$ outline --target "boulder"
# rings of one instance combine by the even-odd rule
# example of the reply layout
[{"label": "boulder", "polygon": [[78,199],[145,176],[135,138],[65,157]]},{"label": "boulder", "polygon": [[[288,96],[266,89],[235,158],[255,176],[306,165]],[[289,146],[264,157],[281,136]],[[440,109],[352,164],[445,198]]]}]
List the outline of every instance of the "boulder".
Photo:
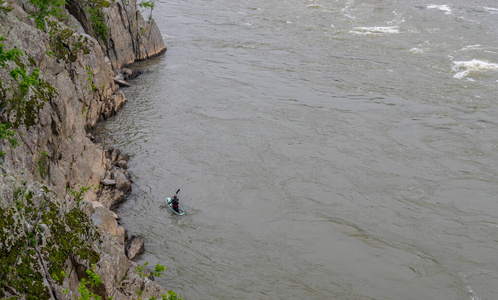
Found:
[{"label": "boulder", "polygon": [[120,86],[124,86],[127,87],[132,86],[127,82],[126,81],[123,74],[118,74],[118,75],[114,77],[114,82]]},{"label": "boulder", "polygon": [[125,171],[121,169],[118,169],[113,175],[116,182],[116,188],[126,193],[126,192],[130,192],[132,188],[128,173],[125,173]]},{"label": "boulder", "polygon": [[115,163],[118,159],[120,154],[121,154],[120,150],[116,149],[115,148],[112,152],[110,157],[111,163]]},{"label": "boulder", "polygon": [[134,261],[138,259],[140,255],[144,253],[144,241],[142,237],[138,236],[132,236],[132,237],[129,242],[129,245],[127,251],[127,255],[130,260]]},{"label": "boulder", "polygon": [[123,169],[127,169],[127,161],[125,160],[119,160],[117,161],[116,161],[115,165]]}]

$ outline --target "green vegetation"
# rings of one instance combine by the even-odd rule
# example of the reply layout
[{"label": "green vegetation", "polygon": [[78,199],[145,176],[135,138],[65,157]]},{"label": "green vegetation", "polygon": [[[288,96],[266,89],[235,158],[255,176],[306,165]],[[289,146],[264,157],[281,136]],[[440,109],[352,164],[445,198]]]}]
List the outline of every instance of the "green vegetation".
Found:
[{"label": "green vegetation", "polygon": [[5,14],[13,10],[14,9],[10,7],[9,3],[2,0],[0,0],[0,13],[4,13]]},{"label": "green vegetation", "polygon": [[[36,196],[26,186],[22,186],[13,193],[15,205],[5,209],[0,207],[0,273],[0,298],[6,297],[3,291],[15,291],[18,297],[24,295],[28,299],[50,299],[52,287],[44,285],[44,278],[49,277],[53,280],[53,284],[61,285],[67,276],[68,260],[84,263],[87,277],[81,279],[78,289],[78,300],[98,300],[102,298],[96,294],[96,290],[102,283],[101,277],[97,274],[96,265],[100,259],[100,255],[95,245],[101,242],[98,230],[88,216],[76,206],[58,203],[52,198],[55,194],[46,187],[42,187],[45,193]],[[161,299],[180,300],[175,292],[168,290],[167,295],[163,294]],[[165,267],[157,263],[153,271],[153,276],[160,276]],[[148,263],[146,262],[137,268],[140,277],[145,278],[145,271]],[[75,193],[80,199],[87,188],[83,188]],[[143,292],[143,287],[136,292],[140,296]],[[44,267],[40,269],[41,261],[45,262]],[[64,289],[62,293],[67,294],[69,289]],[[152,296],[148,299],[158,299]]]},{"label": "green vegetation", "polygon": [[[85,213],[80,210],[78,206],[70,203],[59,204],[54,198],[55,193],[44,186],[42,189],[45,193],[36,195],[25,186],[21,186],[13,192],[14,205],[8,208],[0,208],[0,273],[0,299],[5,297],[4,290],[15,290],[18,295],[26,295],[26,299],[50,299],[51,287],[43,284],[44,278],[48,277],[52,278],[54,284],[61,285],[67,276],[68,260],[75,261],[86,266],[87,278],[82,279],[78,288],[79,296],[75,299],[84,300],[100,300],[99,296],[95,294],[96,288],[103,282],[96,271],[96,265],[101,258],[95,244],[101,243],[99,231]],[[136,268],[140,278],[145,278],[148,263],[147,262]],[[82,199],[83,194],[91,187],[81,187],[78,191],[70,193],[78,199]],[[153,276],[160,276],[165,270],[164,266],[156,264],[152,272]],[[180,299],[174,291],[168,291],[167,295],[163,294],[161,299]],[[143,293],[143,287],[137,291],[138,296]],[[40,261],[44,261],[45,266],[40,269]],[[38,298],[29,297],[35,294]],[[64,294],[69,291],[64,289]]]},{"label": "green vegetation", "polygon": [[138,273],[139,277],[143,278],[145,277],[145,273],[148,263],[149,262],[145,262],[140,266],[139,264],[136,269]]},{"label": "green vegetation", "polygon": [[157,263],[153,271],[153,276],[160,277],[162,276],[162,273],[161,272],[165,271],[166,268],[163,266]]},{"label": "green vegetation", "polygon": [[[167,295],[165,294],[162,295],[162,299],[165,300],[182,300],[182,298],[178,298],[178,296],[173,290],[169,290]],[[140,278],[145,278],[147,270],[148,262],[144,262],[141,266],[137,266],[137,271]],[[157,263],[152,273],[152,275],[158,277],[162,276],[162,272],[166,269],[165,267]],[[138,300],[140,300],[143,291],[141,289],[137,291],[137,295],[139,296]],[[158,298],[154,297],[150,297],[149,300],[155,300]]]},{"label": "green vegetation", "polygon": [[[66,0],[30,0],[28,1],[36,7],[36,11],[29,15],[34,19],[37,28],[50,34],[52,49],[46,54],[55,56],[68,62],[74,62],[81,50],[86,54],[90,52],[86,46],[87,38],[80,35],[74,35],[74,31],[69,28],[64,28],[56,21],[49,21],[49,17],[53,16],[58,20],[62,20],[68,18],[63,9],[67,2]],[[110,2],[103,0],[85,0],[85,9],[89,16],[89,20],[96,37],[99,38],[107,45],[107,25],[104,20],[104,14],[101,8],[110,7]],[[0,0],[0,8],[3,7],[4,0]],[[77,36],[77,41],[74,40],[74,36]]]},{"label": "green vegetation", "polygon": [[[34,201],[34,194],[23,185],[12,194],[16,205],[5,209],[0,207],[0,246],[0,298],[6,297],[2,291],[7,290],[15,290],[18,295],[27,295],[27,299],[50,299],[50,293],[49,288],[43,284],[43,278],[48,274],[57,284],[61,284],[67,275],[65,271],[68,259],[78,257],[89,265],[97,263],[101,257],[94,249],[93,243],[101,238],[92,222],[78,207],[64,208],[52,199],[53,193],[45,193]],[[40,259],[46,261],[46,268],[40,268]]]},{"label": "green vegetation", "polygon": [[[139,277],[143,278],[146,277],[146,272],[148,264],[148,262],[144,262],[141,266],[139,264],[136,269],[138,273]],[[162,272],[165,271],[166,268],[158,263],[157,263],[152,273],[152,275],[156,277],[160,277],[162,276]]]},{"label": "green vegetation", "polygon": [[[37,123],[39,110],[43,108],[44,103],[57,95],[56,89],[40,77],[40,71],[36,66],[36,62],[32,57],[26,56],[21,50],[14,48],[6,51],[3,42],[6,39],[0,35],[0,69],[7,71],[10,76],[6,81],[0,80],[0,113],[7,112],[7,118],[0,126],[0,139],[8,140],[12,147],[18,146],[17,140],[14,136],[19,127],[23,125],[28,129]],[[6,152],[0,151],[2,157]]]},{"label": "green vegetation", "polygon": [[[16,138],[14,137],[15,135],[15,131],[10,130],[12,124],[8,123],[3,123],[1,124],[0,125],[0,140],[7,140],[13,148],[14,148],[19,145]],[[0,157],[3,159],[6,153],[4,151],[0,151]]]},{"label": "green vegetation", "polygon": [[[144,36],[148,29],[149,30],[150,30],[151,22],[152,18],[153,10],[155,6],[155,0],[148,0],[146,1],[142,1],[138,6],[142,9],[142,13],[147,12],[145,11],[149,10],[148,17],[148,22],[146,26],[145,27],[141,27],[138,33],[137,37],[137,41],[140,42],[141,38]],[[138,14],[137,17],[138,19]]]},{"label": "green vegetation", "polygon": [[35,22],[37,28],[44,31],[46,30],[46,19],[52,16],[56,17],[57,19],[61,19],[67,16],[63,12],[63,8],[66,3],[66,0],[30,0],[29,2],[37,7],[37,11],[32,13],[31,13],[30,17],[34,18]]},{"label": "green vegetation", "polygon": [[38,168],[37,168],[39,172],[41,177],[44,178],[46,174],[46,171],[48,160],[47,161],[48,156],[47,152],[43,150],[42,150],[40,154],[40,158],[38,160]]},{"label": "green vegetation", "polygon": [[80,297],[76,297],[76,300],[90,300],[92,299],[99,300],[102,298],[101,297],[93,293],[91,290],[97,287],[102,283],[102,279],[101,278],[96,272],[96,266],[94,263],[91,270],[87,268],[86,272],[88,276],[88,280],[87,281],[84,277],[81,281],[78,287],[78,292],[79,292],[81,296]]},{"label": "green vegetation", "polygon": [[69,63],[75,62],[78,57],[81,53],[89,55],[90,51],[87,45],[88,38],[81,35],[77,34],[71,29],[64,26],[61,23],[53,21],[48,21],[48,32],[50,36],[50,46],[51,50],[46,54],[52,55],[59,59]]},{"label": "green vegetation", "polygon": [[98,91],[99,89],[93,82],[94,73],[92,69],[88,66],[86,66],[87,77],[87,81],[90,88],[92,92]]},{"label": "green vegetation", "polygon": [[57,93],[53,87],[40,77],[40,71],[36,66],[36,62],[33,58],[28,56],[27,59],[23,59],[25,55],[23,52],[16,48],[5,51],[3,42],[5,38],[0,36],[0,68],[7,70],[11,78],[10,82],[3,83],[0,79],[0,109],[6,109],[13,114],[14,120],[10,125],[17,129],[20,125],[24,125],[28,128],[36,124],[38,112],[43,106],[46,101],[55,97]]},{"label": "green vegetation", "polygon": [[87,187],[80,185],[80,189],[78,190],[74,190],[70,188],[66,188],[75,199],[77,203],[78,207],[83,199],[84,194],[94,186],[87,186]]},{"label": "green vegetation", "polygon": [[170,290],[166,293],[168,293],[168,297],[165,297],[167,296],[163,294],[163,300],[169,299],[170,300],[182,300],[182,298],[178,298],[178,295],[172,290]]},{"label": "green vegetation", "polygon": [[101,39],[103,43],[107,46],[108,45],[107,38],[107,34],[108,28],[106,23],[104,20],[104,14],[102,9],[110,6],[110,2],[103,0],[88,0],[85,7],[86,12],[90,15],[90,22],[93,30],[96,36]]},{"label": "green vegetation", "polygon": [[148,18],[149,22],[151,21],[152,17],[152,13],[155,6],[155,1],[153,0],[149,0],[151,1],[142,1],[138,6],[143,9],[142,12],[144,12],[147,10],[149,10],[149,13]]}]

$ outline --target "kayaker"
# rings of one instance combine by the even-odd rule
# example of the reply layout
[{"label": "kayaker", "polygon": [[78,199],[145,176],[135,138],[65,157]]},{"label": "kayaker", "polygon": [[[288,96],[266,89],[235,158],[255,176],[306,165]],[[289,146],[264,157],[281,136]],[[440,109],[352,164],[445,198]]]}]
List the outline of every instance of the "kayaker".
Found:
[{"label": "kayaker", "polygon": [[172,197],[171,201],[172,207],[177,213],[179,213],[179,200],[176,194]]}]

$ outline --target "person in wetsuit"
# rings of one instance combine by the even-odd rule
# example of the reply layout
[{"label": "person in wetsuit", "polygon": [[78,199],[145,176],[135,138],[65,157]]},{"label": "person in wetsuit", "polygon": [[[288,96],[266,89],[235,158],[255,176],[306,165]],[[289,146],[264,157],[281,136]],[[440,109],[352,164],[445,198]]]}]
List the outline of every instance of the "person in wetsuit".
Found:
[{"label": "person in wetsuit", "polygon": [[172,207],[177,213],[181,212],[179,210],[179,200],[176,194],[172,197],[171,201]]}]

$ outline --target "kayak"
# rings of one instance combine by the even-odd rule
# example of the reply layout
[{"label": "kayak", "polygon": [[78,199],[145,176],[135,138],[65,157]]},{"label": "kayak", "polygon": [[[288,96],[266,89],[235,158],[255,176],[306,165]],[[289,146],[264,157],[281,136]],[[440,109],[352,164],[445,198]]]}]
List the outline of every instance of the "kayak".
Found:
[{"label": "kayak", "polygon": [[172,206],[171,199],[172,201],[171,197],[167,197],[169,198],[166,198],[166,203],[167,205],[175,214],[180,215],[184,215],[185,213],[185,212],[179,203],[178,207],[179,211],[180,212],[175,211]]}]

